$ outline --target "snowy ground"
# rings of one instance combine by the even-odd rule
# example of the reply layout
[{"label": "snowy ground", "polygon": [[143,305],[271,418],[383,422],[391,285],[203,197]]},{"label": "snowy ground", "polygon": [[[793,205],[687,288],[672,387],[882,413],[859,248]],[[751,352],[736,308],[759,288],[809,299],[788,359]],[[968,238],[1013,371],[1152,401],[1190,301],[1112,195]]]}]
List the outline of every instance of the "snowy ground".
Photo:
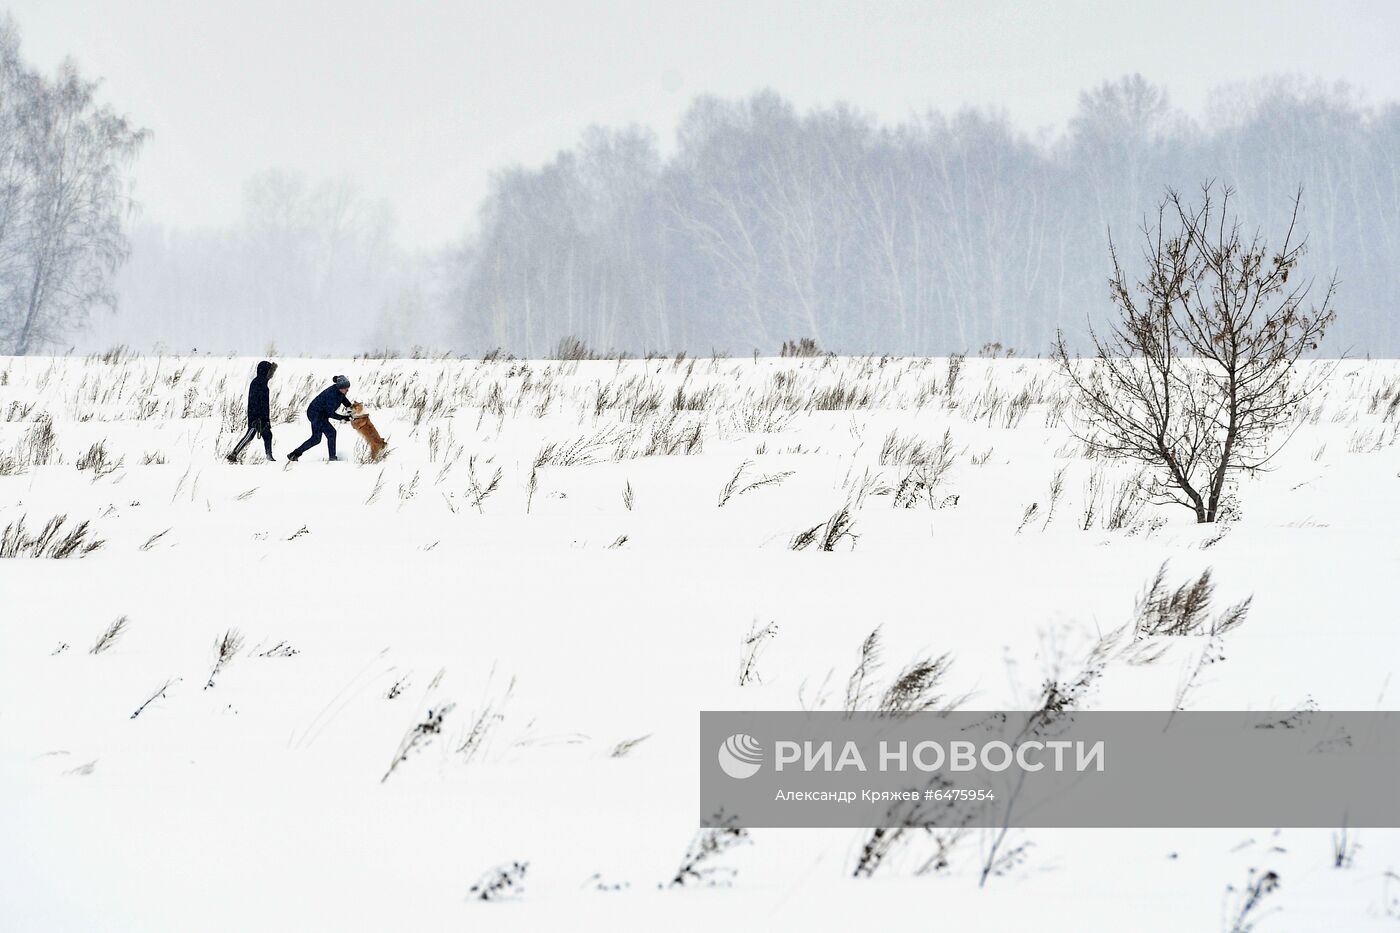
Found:
[{"label": "snowy ground", "polygon": [[[695,838],[698,710],[836,708],[864,638],[880,626],[887,675],[917,657],[952,653],[948,692],[970,694],[966,708],[1031,707],[1045,679],[1076,669],[1100,635],[1132,621],[1135,599],[1165,560],[1172,586],[1212,568],[1219,608],[1253,595],[1247,623],[1222,639],[1176,638],[1154,665],[1113,664],[1094,685],[1091,709],[1171,709],[1185,681],[1187,709],[1397,709],[1397,399],[1400,364],[1342,362],[1270,473],[1241,479],[1237,521],[1198,527],[1184,510],[1149,506],[1114,519],[1116,490],[1132,470],[1085,459],[1065,424],[1058,380],[1044,361],[967,360],[951,388],[949,360],[284,361],[273,383],[278,458],[308,434],[301,412],[310,393],[344,371],[393,448],[384,464],[358,463],[352,431],[340,432],[346,461],[265,464],[256,441],[238,466],[225,464],[256,359],[117,358],[0,359],[0,523],[33,536],[55,515],[102,546],[81,557],[0,559],[0,928],[11,930],[679,929],[1230,930],[1251,880],[1273,871],[1281,884],[1245,917],[1260,930],[1400,930],[1400,831],[1353,830],[1339,869],[1330,831],[1042,831],[1014,834],[1015,857],[978,888],[990,833],[970,832],[953,843],[945,867],[924,872],[936,840],[910,833],[868,879],[851,877],[868,832],[759,830],[704,863],[709,884],[669,885]],[[848,504],[854,525],[831,553],[789,543]],[[489,903],[469,893],[494,867],[528,862],[523,882]],[[405,737],[433,711],[442,724],[385,777]],[[746,638],[770,625],[740,686]],[[120,616],[128,623],[104,652],[90,649]],[[231,632],[233,653],[212,678],[218,642]],[[1205,650],[1221,656],[1191,679]]]}]

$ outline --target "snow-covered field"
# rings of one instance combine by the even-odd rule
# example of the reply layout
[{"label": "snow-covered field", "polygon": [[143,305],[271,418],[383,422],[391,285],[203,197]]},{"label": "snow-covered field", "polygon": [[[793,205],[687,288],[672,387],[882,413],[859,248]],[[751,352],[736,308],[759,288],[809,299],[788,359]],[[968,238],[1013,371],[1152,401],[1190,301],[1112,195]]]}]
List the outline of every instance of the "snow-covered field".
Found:
[{"label": "snow-covered field", "polygon": [[[1400,930],[1400,831],[1194,830],[1015,832],[995,873],[978,887],[991,832],[967,832],[930,864],[941,837],[907,833],[870,877],[853,877],[868,831],[755,831],[699,863],[698,878],[671,884],[697,835],[698,711],[838,707],[865,638],[879,627],[886,678],[917,657],[952,655],[944,689],[975,709],[1033,707],[1046,679],[1074,673],[1103,634],[1133,621],[1135,601],[1165,561],[1171,587],[1212,569],[1218,609],[1253,596],[1246,623],[1222,638],[1174,637],[1154,664],[1110,663],[1085,702],[1092,709],[1395,709],[1400,701],[1398,405],[1400,364],[1342,362],[1269,472],[1240,479],[1235,521],[1199,527],[1184,509],[1126,502],[1132,467],[1084,458],[1050,363],[1014,360],[942,359],[723,359],[627,361],[285,360],[272,384],[278,459],[309,434],[302,411],[310,394],[344,371],[393,449],[383,464],[360,463],[349,427],[340,430],[343,462],[327,465],[323,446],[296,464],[265,464],[256,440],[238,466],[226,464],[256,359],[109,357],[0,359],[0,527],[31,542],[53,517],[65,518],[47,547],[87,522],[66,559],[0,559],[0,930],[843,929],[1231,930],[1251,884],[1272,871],[1280,883],[1243,920],[1261,930]],[[524,877],[484,903],[471,888],[519,861]],[[835,541],[794,550],[793,538],[817,525]],[[94,654],[102,635],[121,617],[126,624]]]}]

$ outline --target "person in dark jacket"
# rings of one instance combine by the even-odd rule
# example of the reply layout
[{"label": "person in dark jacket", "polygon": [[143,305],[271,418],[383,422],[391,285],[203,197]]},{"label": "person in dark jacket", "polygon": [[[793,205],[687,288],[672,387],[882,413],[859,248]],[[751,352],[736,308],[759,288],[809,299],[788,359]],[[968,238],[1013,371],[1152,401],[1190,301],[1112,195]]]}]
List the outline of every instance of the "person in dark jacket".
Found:
[{"label": "person in dark jacket", "polygon": [[307,416],[311,423],[313,435],[286,458],[295,463],[303,453],[319,444],[323,436],[327,441],[329,460],[334,461],[338,459],[336,455],[336,431],[330,420],[350,421],[350,416],[338,413],[339,407],[352,408],[347,396],[351,381],[343,375],[335,375],[332,385],[314,397],[307,409]]},{"label": "person in dark jacket", "polygon": [[256,377],[250,382],[247,406],[247,431],[226,458],[231,463],[237,463],[242,452],[255,435],[260,435],[263,441],[267,461],[276,461],[273,455],[269,397],[269,381],[278,366],[274,363],[264,360],[258,364]]}]

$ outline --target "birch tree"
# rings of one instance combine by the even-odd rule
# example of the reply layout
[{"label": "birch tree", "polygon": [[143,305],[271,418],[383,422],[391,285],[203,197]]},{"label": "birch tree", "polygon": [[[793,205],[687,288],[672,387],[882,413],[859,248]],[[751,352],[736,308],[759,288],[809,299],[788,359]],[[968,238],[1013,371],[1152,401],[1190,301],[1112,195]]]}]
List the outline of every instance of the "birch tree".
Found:
[{"label": "birch tree", "polygon": [[19,60],[19,44],[12,22],[0,23],[0,200],[0,349],[18,356],[58,343],[84,324],[91,308],[116,306],[113,276],[129,253],[124,224],[132,205],[128,170],[148,134],[97,100],[98,82],[82,78],[73,62],[65,62],[52,79],[39,75]]}]

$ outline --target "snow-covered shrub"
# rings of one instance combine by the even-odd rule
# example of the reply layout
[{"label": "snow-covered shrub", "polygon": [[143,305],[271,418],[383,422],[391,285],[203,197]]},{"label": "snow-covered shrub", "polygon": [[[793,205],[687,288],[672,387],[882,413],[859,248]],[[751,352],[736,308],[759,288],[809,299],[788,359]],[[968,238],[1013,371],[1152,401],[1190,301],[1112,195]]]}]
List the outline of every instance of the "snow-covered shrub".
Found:
[{"label": "snow-covered shrub", "polygon": [[434,709],[429,709],[424,720],[409,729],[402,740],[396,753],[385,773],[381,778],[381,783],[385,782],[398,766],[405,761],[417,749],[431,743],[432,737],[441,733],[445,717],[455,708],[455,704],[449,702]]},{"label": "snow-covered shrub", "polygon": [[878,673],[883,665],[880,628],[876,626],[862,642],[858,662],[847,681],[843,708],[848,711],[864,711],[898,714],[936,710],[951,711],[961,704],[964,697],[951,697],[938,691],[952,665],[951,655],[945,654],[935,658],[919,657],[902,669],[882,690],[877,685]]},{"label": "snow-covered shrub", "polygon": [[56,434],[53,427],[52,417],[47,413],[42,413],[26,433],[20,444],[17,453],[24,458],[32,465],[38,466],[47,465],[56,460]]},{"label": "snow-covered shrub", "polygon": [[236,629],[229,629],[224,634],[214,645],[215,660],[204,689],[214,688],[217,675],[225,668],[242,648],[244,641],[242,634]]},{"label": "snow-covered shrub", "polygon": [[709,887],[729,885],[737,873],[735,869],[714,864],[724,853],[750,841],[748,830],[735,825],[734,817],[724,818],[721,813],[716,820],[721,826],[701,828],[695,835],[685,853],[679,866],[667,886],[672,888],[699,885]]},{"label": "snow-covered shrub", "polygon": [[858,537],[852,531],[855,523],[848,506],[844,506],[823,523],[818,524],[800,532],[791,539],[789,546],[790,550],[804,550],[815,543],[821,551],[834,551],[843,540],[850,539],[852,549]]},{"label": "snow-covered shrub", "polygon": [[1259,910],[1264,899],[1278,889],[1281,883],[1278,873],[1271,871],[1261,872],[1251,867],[1246,885],[1241,888],[1226,886],[1227,900],[1232,901],[1231,911],[1233,916],[1228,933],[1249,933],[1256,929],[1257,922],[1260,918]]},{"label": "snow-covered shrub", "polygon": [[1182,584],[1174,590],[1166,585],[1167,564],[1163,563],[1137,602],[1134,613],[1134,632],[1136,637],[1219,635],[1238,627],[1245,621],[1252,602],[1252,596],[1230,607],[1212,620],[1210,612],[1215,586],[1210,568],[1206,569],[1195,580]]},{"label": "snow-covered shrub", "polygon": [[80,456],[76,463],[76,467],[80,471],[88,470],[92,472],[92,477],[94,481],[113,472],[122,466],[124,462],[124,458],[111,459],[105,447],[105,439],[91,445],[87,452]]},{"label": "snow-covered shrub", "polygon": [[737,680],[740,687],[753,683],[761,684],[762,680],[757,671],[758,658],[767,643],[777,634],[778,628],[775,622],[770,622],[760,629],[755,620],[744,640]]},{"label": "snow-covered shrub", "polygon": [[127,616],[123,615],[119,617],[110,624],[98,638],[88,652],[94,655],[102,654],[113,647],[125,630],[129,621]]},{"label": "snow-covered shrub", "polygon": [[470,888],[469,894],[473,900],[492,901],[520,897],[524,892],[524,879],[529,867],[529,862],[515,861],[497,866],[489,870]]},{"label": "snow-covered shrub", "polygon": [[23,557],[58,559],[85,556],[102,547],[105,542],[90,535],[89,522],[84,521],[63,531],[68,516],[60,515],[50,519],[39,533],[32,536],[25,533],[25,515],[8,525],[0,535],[0,559]]},{"label": "snow-covered shrub", "polygon": [[822,351],[814,338],[804,337],[794,340],[785,340],[781,347],[779,356],[783,358],[809,358],[822,356]]}]

